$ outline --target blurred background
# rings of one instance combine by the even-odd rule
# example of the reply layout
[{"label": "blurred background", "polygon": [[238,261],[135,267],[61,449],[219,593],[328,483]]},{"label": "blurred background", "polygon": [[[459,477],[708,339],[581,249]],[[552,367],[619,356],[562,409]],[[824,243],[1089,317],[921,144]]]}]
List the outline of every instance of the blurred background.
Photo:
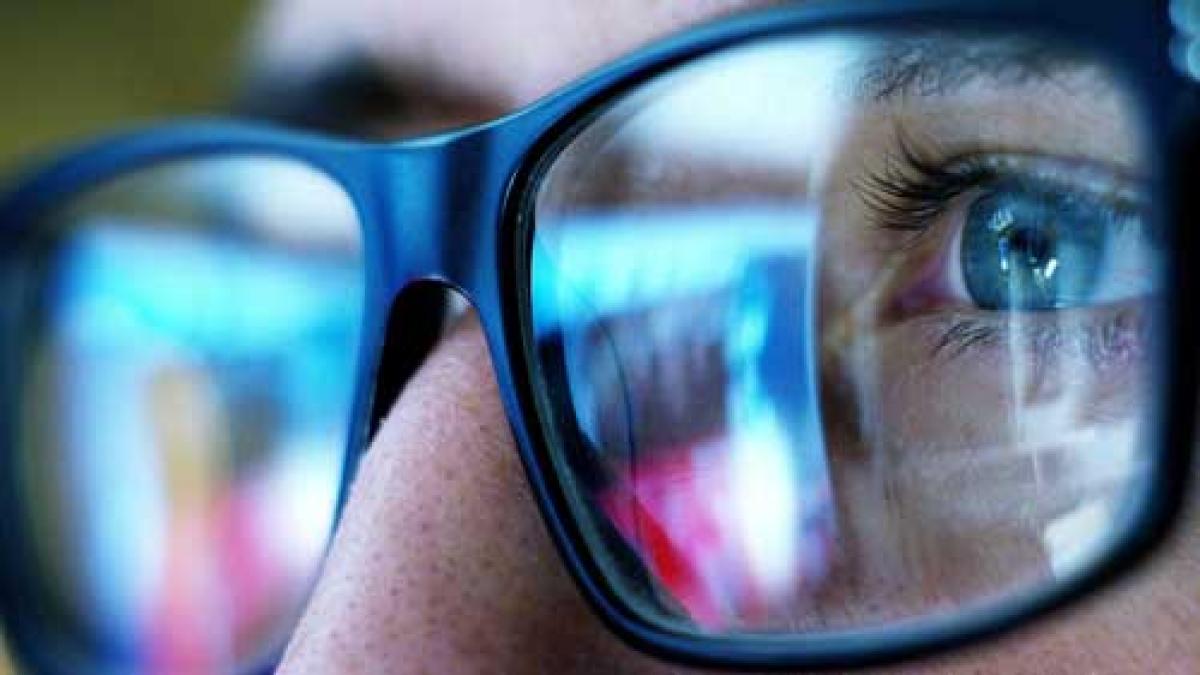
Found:
[{"label": "blurred background", "polygon": [[[237,87],[245,35],[259,3],[248,0],[122,0],[113,3],[90,0],[1,0],[0,13],[0,90],[4,91],[0,114],[0,175],[6,174],[28,157],[89,135],[173,115],[220,113]],[[0,634],[0,675],[17,672],[8,657],[4,638]]]},{"label": "blurred background", "polygon": [[3,0],[0,4],[0,76],[4,100],[0,108],[0,167],[8,168],[21,157],[69,139],[168,115],[219,113],[236,87],[244,37],[258,3],[250,0],[124,0],[100,3],[93,0]]}]

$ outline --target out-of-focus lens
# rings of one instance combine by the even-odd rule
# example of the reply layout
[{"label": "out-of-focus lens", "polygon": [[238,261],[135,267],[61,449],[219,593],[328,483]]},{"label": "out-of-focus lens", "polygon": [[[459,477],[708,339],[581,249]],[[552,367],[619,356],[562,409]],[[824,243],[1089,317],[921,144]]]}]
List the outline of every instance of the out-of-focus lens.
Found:
[{"label": "out-of-focus lens", "polygon": [[636,612],[675,631],[736,635],[842,631],[974,610],[1050,587],[1102,558],[1151,488],[1145,472],[1156,455],[1143,433],[1154,412],[1157,297],[1164,256],[1146,182],[1148,165],[1137,99],[1103,60],[1034,36],[924,32],[815,35],[764,40],[731,49],[652,79],[589,118],[551,162],[532,206],[531,321],[544,422],[556,449],[552,459],[590,550],[609,584]]},{"label": "out-of-focus lens", "polygon": [[332,179],[296,161],[257,156],[176,160],[115,177],[57,207],[33,227],[21,250],[29,291],[15,337],[22,363],[17,445],[12,467],[17,478],[24,592],[37,603],[18,619],[43,640],[42,651],[62,657],[74,672],[241,672],[259,667],[281,647],[309,589],[333,523],[353,392],[364,292],[360,226],[350,198]]}]

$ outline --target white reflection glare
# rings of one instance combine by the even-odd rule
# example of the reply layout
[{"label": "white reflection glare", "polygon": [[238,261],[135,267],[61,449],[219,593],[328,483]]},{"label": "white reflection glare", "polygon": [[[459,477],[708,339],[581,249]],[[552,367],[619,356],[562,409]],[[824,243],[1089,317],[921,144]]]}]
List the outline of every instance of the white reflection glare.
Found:
[{"label": "white reflection glare", "polygon": [[840,125],[845,122],[844,92],[847,82],[845,68],[862,49],[862,41],[846,35],[798,40],[791,38],[749,46],[674,73],[658,86],[649,86],[637,94],[652,102],[622,130],[652,147],[663,148],[662,156],[673,156],[669,150],[691,156],[714,157],[724,164],[750,160],[757,167],[776,166],[794,169],[799,161],[805,170],[825,164],[818,160],[828,152],[826,145],[838,137]]},{"label": "white reflection glare", "polygon": [[[833,535],[820,524],[822,512],[832,510],[827,498],[831,493],[823,443],[815,430],[816,408],[804,407],[802,414],[791,420],[781,419],[779,405],[795,405],[812,396],[813,388],[793,385],[813,376],[811,334],[785,325],[808,317],[803,307],[811,296],[794,288],[805,278],[812,258],[798,258],[790,264],[791,273],[781,279],[766,260],[754,261],[745,268],[736,304],[727,317],[726,361],[730,379],[727,403],[731,437],[730,480],[737,521],[729,531],[736,533],[746,558],[746,580],[753,592],[743,602],[743,612],[753,609],[755,599],[765,603],[767,610],[785,604],[803,589],[802,582],[814,587],[825,569],[823,538]],[[781,380],[794,386],[785,390],[798,400],[777,401],[767,383]]]},{"label": "white reflection glare", "polygon": [[268,472],[259,516],[266,549],[273,552],[283,571],[293,581],[306,581],[316,568],[314,562],[321,559],[334,516],[338,485],[330,478],[340,474],[341,449],[345,441],[341,434],[326,434],[294,438],[281,452]]},{"label": "white reflection glare", "polygon": [[750,578],[765,590],[768,598],[776,598],[792,590],[797,578],[799,542],[801,534],[801,498],[796,484],[797,469],[791,458],[788,441],[774,416],[763,411],[735,430],[731,460],[732,488],[738,522],[733,532],[739,533],[748,558]]},{"label": "white reflection glare", "polygon": [[1044,540],[1053,573],[1059,578],[1079,571],[1094,560],[1096,555],[1102,550],[1102,545],[1111,535],[1113,516],[1113,503],[1109,500],[1095,500],[1077,507],[1067,514],[1053,520],[1045,529]]},{"label": "white reflection glare", "polygon": [[239,157],[180,166],[171,178],[181,181],[185,191],[203,190],[211,204],[243,219],[242,226],[254,230],[269,240],[332,252],[358,252],[362,247],[357,215],[346,193],[329,177],[305,164],[268,157]]},{"label": "white reflection glare", "polygon": [[[1076,335],[1087,329],[1066,318],[1047,328],[1037,328],[1048,320],[1028,317],[1029,312],[1009,311],[1007,345],[1011,387],[1010,426],[1009,436],[1014,458],[1026,455],[1033,468],[1032,512],[1037,514],[1044,553],[1052,574],[1058,576],[1074,572],[1095,557],[1114,534],[1114,515],[1135,491],[1146,460],[1138,446],[1139,417],[1125,413],[1117,418],[1096,419],[1098,391],[1108,385],[1097,381],[1096,364]],[[1039,337],[1038,331],[1051,330],[1054,340]],[[1008,292],[1018,298],[1022,290],[1014,284]]]}]

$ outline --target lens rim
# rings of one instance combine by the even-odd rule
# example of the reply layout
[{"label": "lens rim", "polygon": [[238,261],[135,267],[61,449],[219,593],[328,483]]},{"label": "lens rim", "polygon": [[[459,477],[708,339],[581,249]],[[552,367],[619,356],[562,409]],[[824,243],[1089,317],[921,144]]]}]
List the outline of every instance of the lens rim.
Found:
[{"label": "lens rim", "polygon": [[[550,455],[561,443],[554,422],[562,403],[549,400],[544,387],[530,384],[544,378],[535,348],[530,280],[536,196],[555,159],[588,124],[632,89],[680,63],[755,39],[843,31],[968,28],[975,31],[1019,29],[1049,38],[1066,39],[1106,59],[1144,104],[1154,165],[1152,169],[1154,193],[1168,206],[1158,214],[1168,222],[1181,222],[1173,215],[1178,197],[1163,179],[1168,173],[1162,162],[1176,156],[1167,140],[1164,110],[1173,78],[1147,68],[1161,29],[1153,16],[1129,3],[1099,12],[1072,1],[1049,7],[1026,2],[1011,3],[1001,8],[986,2],[950,3],[928,2],[809,7],[792,15],[793,21],[741,26],[741,30],[708,35],[710,41],[664,49],[665,54],[645,54],[613,69],[607,86],[594,89],[545,134],[515,178],[512,192],[522,199],[511,204],[506,218],[519,228],[516,254],[500,264],[516,263],[525,287],[517,287],[517,319],[522,327],[519,368],[526,370],[527,383],[516,388],[522,410],[536,414],[531,473],[539,473],[533,484],[543,483],[544,511],[566,560],[589,599],[613,630],[635,646],[669,659],[699,666],[777,668],[837,668],[881,664],[981,640],[1074,601],[1142,561],[1177,513],[1187,462],[1190,416],[1190,377],[1178,367],[1163,368],[1165,390],[1173,392],[1151,423],[1158,445],[1149,452],[1155,459],[1147,497],[1102,560],[1077,575],[1040,591],[943,617],[922,618],[870,628],[838,630],[821,634],[757,637],[684,634],[639,615],[611,585],[579,526],[569,514],[572,501]],[[1192,285],[1177,263],[1181,254],[1166,262],[1169,289],[1162,300],[1164,338],[1158,363],[1177,364],[1190,372],[1194,357],[1182,339],[1181,317],[1169,310],[1178,306],[1177,291]],[[1173,251],[1194,250],[1176,242]]]}]

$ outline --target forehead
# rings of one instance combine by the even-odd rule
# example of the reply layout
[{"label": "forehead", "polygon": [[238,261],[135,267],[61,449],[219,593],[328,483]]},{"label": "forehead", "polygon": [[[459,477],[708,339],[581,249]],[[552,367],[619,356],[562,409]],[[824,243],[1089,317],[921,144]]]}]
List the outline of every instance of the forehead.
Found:
[{"label": "forehead", "polygon": [[264,13],[256,45],[259,68],[299,76],[318,73],[332,62],[349,58],[365,59],[397,80],[428,83],[443,89],[448,82],[457,91],[491,103],[501,110],[522,106],[598,66],[656,38],[729,13],[772,4],[771,0],[438,0],[270,0]]}]

